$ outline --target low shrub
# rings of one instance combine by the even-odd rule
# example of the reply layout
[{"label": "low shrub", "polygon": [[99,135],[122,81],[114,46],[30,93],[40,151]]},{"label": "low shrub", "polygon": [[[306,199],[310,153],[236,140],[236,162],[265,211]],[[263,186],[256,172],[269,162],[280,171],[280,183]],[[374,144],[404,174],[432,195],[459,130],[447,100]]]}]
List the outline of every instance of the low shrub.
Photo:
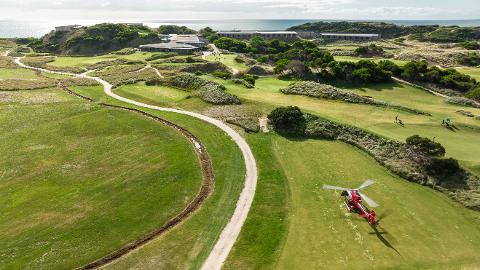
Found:
[{"label": "low shrub", "polygon": [[228,72],[220,71],[213,71],[215,72],[210,73],[214,76],[218,78],[220,78],[226,80],[231,78],[232,76],[232,74]]},{"label": "low shrub", "polygon": [[244,74],[246,75],[243,75],[242,79],[248,83],[254,86],[255,85],[256,77],[252,75],[248,74]]},{"label": "low shrub", "polygon": [[457,62],[462,65],[469,66],[479,66],[480,64],[480,54],[476,53],[465,53],[467,54],[462,54],[457,57]]},{"label": "low shrub", "polygon": [[367,56],[382,56],[384,53],[384,49],[374,44],[371,44],[366,46],[361,46],[355,49],[355,51],[354,51],[356,55],[364,57]]},{"label": "low shrub", "polygon": [[12,79],[0,80],[0,90],[4,91],[27,90],[32,90],[36,89],[49,88],[57,86],[57,81],[53,79],[48,79],[44,79],[34,80]]},{"label": "low shrub", "polygon": [[125,84],[131,84],[142,81],[147,81],[152,80],[158,78],[158,76],[154,70],[150,68],[149,69],[145,69],[141,71],[122,73],[115,73],[103,76],[101,78],[105,80],[112,84],[114,87]]},{"label": "low shrub", "polygon": [[203,73],[209,73],[218,72],[229,73],[231,77],[231,75],[229,69],[227,66],[220,62],[206,62],[208,63],[200,64],[190,65],[181,69],[182,72],[187,72],[194,73],[198,71],[202,72]]},{"label": "low shrub", "polygon": [[313,82],[305,81],[297,82],[287,87],[280,90],[282,93],[287,94],[303,95],[318,98],[333,100],[339,100],[350,103],[367,104],[379,106],[390,107],[406,111],[417,114],[429,115],[426,113],[418,110],[405,107],[398,105],[392,104],[356,94],[347,90],[343,90],[330,85],[322,84]]},{"label": "low shrub", "polygon": [[240,84],[244,86],[249,89],[254,88],[254,85],[253,85],[246,81],[242,79],[234,78],[233,80],[232,78],[232,82],[237,83],[235,84]]},{"label": "low shrub", "polygon": [[0,56],[0,68],[17,68],[18,66],[12,60],[12,58],[3,56]]},{"label": "low shrub", "polygon": [[467,97],[469,98],[461,97],[449,97],[445,99],[445,102],[452,104],[467,106],[473,107],[476,108],[480,108],[480,104],[479,103],[472,100],[473,99],[480,97],[480,89],[479,87],[478,94],[479,95],[475,95],[474,91],[473,94],[467,93]]},{"label": "low shrub", "polygon": [[259,132],[260,128],[259,122],[258,118],[246,117],[248,118],[243,117],[245,118],[227,118],[226,121],[228,123],[238,126],[242,128],[247,132],[251,132],[255,133]]},{"label": "low shrub", "polygon": [[136,64],[132,65],[121,65],[107,66],[106,68],[96,71],[90,75],[102,77],[118,74],[120,74],[138,71],[145,67],[145,65],[143,64]]},{"label": "low shrub", "polygon": [[273,72],[268,70],[267,70],[261,66],[256,65],[249,68],[244,72],[247,74],[249,74],[261,76],[265,76],[273,74]]},{"label": "low shrub", "polygon": [[133,48],[125,48],[121,49],[117,51],[112,52],[112,54],[119,55],[129,55],[134,54],[137,50]]},{"label": "low shrub", "polygon": [[468,92],[467,91],[466,97],[479,101],[480,101],[480,86],[477,86],[477,87],[473,89]]},{"label": "low shrub", "polygon": [[242,56],[238,55],[234,58],[235,62],[240,63],[245,63],[245,60]]},{"label": "low shrub", "polygon": [[211,81],[202,78],[188,73],[184,73],[179,75],[162,80],[158,79],[151,80],[146,82],[147,85],[164,85],[192,92],[195,95],[199,97],[203,100],[210,103],[218,105],[235,104],[240,104],[240,100],[235,96],[224,91],[226,90],[224,85]]},{"label": "low shrub", "polygon": [[172,52],[168,52],[170,53],[162,53],[154,54],[151,56],[145,59],[147,61],[152,61],[160,59],[164,59],[173,57],[178,56],[178,53]]}]

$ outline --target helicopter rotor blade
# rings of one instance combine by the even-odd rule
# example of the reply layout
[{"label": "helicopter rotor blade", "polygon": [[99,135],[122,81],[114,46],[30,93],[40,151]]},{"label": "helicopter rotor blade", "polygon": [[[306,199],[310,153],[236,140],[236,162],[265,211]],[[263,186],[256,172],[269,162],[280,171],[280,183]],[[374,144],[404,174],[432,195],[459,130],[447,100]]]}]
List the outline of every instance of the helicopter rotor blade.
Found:
[{"label": "helicopter rotor blade", "polygon": [[374,208],[380,206],[377,203],[362,193],[359,192],[359,193],[364,201],[371,207]]},{"label": "helicopter rotor blade", "polygon": [[359,190],[367,187],[375,183],[375,181],[369,179],[369,180],[366,181],[357,188],[357,190]]},{"label": "helicopter rotor blade", "polygon": [[347,191],[351,189],[336,186],[324,185],[323,184],[323,189],[327,189],[338,190],[342,190]]}]

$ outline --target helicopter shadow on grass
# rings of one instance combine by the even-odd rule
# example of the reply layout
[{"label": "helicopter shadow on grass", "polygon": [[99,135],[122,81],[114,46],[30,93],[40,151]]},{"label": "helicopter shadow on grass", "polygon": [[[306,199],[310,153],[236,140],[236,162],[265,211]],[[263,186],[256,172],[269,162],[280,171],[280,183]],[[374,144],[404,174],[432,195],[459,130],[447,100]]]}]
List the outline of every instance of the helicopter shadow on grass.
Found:
[{"label": "helicopter shadow on grass", "polygon": [[[378,219],[376,224],[372,225],[370,225],[374,232],[369,232],[370,235],[374,235],[387,247],[391,249],[401,256],[400,252],[382,235],[390,234],[387,231],[378,224],[385,216],[386,215],[382,216]],[[380,228],[381,230],[381,231],[379,230]]]},{"label": "helicopter shadow on grass", "polygon": [[[400,252],[393,246],[391,242],[386,239],[383,235],[387,235],[388,234],[391,236],[387,231],[378,224],[379,221],[385,217],[385,215],[384,215],[379,218],[379,219],[375,225],[370,225],[374,232],[370,232],[367,234],[374,235],[387,247],[391,249],[401,256]],[[342,219],[349,218],[353,218],[349,216],[340,215],[336,218]]]}]

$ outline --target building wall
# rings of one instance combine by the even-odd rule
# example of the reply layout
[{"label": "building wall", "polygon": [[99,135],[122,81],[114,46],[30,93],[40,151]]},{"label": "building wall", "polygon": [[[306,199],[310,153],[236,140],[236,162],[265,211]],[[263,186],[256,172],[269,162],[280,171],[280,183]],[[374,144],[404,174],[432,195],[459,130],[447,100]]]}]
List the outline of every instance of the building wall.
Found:
[{"label": "building wall", "polygon": [[380,38],[380,36],[357,36],[339,35],[333,35],[335,36],[329,35],[322,35],[323,40],[324,39],[333,40],[340,40],[359,41],[364,41],[379,40]]},{"label": "building wall", "polygon": [[298,34],[293,34],[273,33],[245,33],[239,32],[237,33],[217,33],[222,37],[226,37],[230,38],[243,39],[247,40],[257,36],[261,37],[265,39],[275,39],[290,40],[298,38]]}]

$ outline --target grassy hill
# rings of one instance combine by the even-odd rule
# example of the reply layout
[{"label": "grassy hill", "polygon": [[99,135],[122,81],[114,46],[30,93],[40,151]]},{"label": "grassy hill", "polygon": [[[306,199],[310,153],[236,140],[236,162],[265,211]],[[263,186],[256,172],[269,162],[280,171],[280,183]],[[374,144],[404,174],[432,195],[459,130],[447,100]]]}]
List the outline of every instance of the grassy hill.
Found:
[{"label": "grassy hill", "polygon": [[69,32],[63,32],[53,31],[47,34],[40,39],[31,43],[30,46],[35,50],[39,52],[46,52],[62,54],[85,55],[91,55],[111,52],[128,47],[137,47],[138,45],[156,42],[159,41],[158,35],[148,28],[140,26],[132,26],[121,24],[111,24],[105,23],[86,27],[82,27]]}]

